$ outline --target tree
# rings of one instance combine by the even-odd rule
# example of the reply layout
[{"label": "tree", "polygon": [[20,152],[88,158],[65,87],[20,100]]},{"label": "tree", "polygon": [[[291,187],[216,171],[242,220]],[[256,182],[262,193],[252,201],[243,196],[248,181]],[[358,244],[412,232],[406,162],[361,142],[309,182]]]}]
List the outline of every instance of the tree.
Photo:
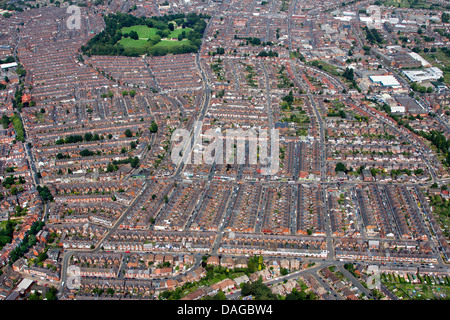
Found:
[{"label": "tree", "polygon": [[138,40],[139,38],[139,37],[136,31],[133,30],[129,32],[129,36],[131,39]]},{"label": "tree", "polygon": [[345,78],[350,81],[353,81],[354,79],[354,72],[352,68],[346,68],[346,69],[342,75]]},{"label": "tree", "polygon": [[88,132],[89,133],[85,133],[84,138],[85,141],[91,141],[93,138],[93,134]]},{"label": "tree", "polygon": [[151,133],[156,133],[158,131],[158,127],[156,122],[154,121],[152,121],[149,129]]},{"label": "tree", "polygon": [[93,156],[94,154],[94,152],[87,149],[85,149],[79,152],[80,156],[84,157]]},{"label": "tree", "polygon": [[37,188],[37,190],[39,194],[45,203],[46,202],[53,201],[53,197],[49,190],[47,186],[44,186],[42,187],[38,185]]},{"label": "tree", "polygon": [[219,290],[217,294],[213,296],[207,296],[202,299],[203,300],[227,300],[225,293],[221,290]]},{"label": "tree", "polygon": [[292,105],[292,104],[294,100],[293,94],[292,90],[291,90],[288,95],[285,96],[281,99],[286,102],[290,105]]},{"label": "tree", "polygon": [[109,164],[108,162],[107,169],[106,171],[108,172],[108,173],[116,171],[116,166],[110,162]]},{"label": "tree", "polygon": [[149,42],[153,45],[154,45],[161,41],[162,38],[160,37],[162,36],[156,35],[152,36],[151,36],[148,41]]},{"label": "tree", "polygon": [[26,71],[23,67],[19,65],[16,69],[16,73],[21,77],[25,76],[26,75]]},{"label": "tree", "polygon": [[139,166],[139,162],[140,162],[138,157],[134,157],[130,162],[130,166],[133,168],[137,168]]},{"label": "tree", "polygon": [[37,261],[40,262],[41,262],[47,259],[48,257],[47,253],[45,252],[40,252],[37,257]]},{"label": "tree", "polygon": [[24,134],[25,136],[25,134],[22,122],[19,115],[18,114],[14,114],[11,118],[13,125],[15,131],[17,135],[17,140],[24,142],[25,140]]},{"label": "tree", "polygon": [[42,298],[41,293],[40,293],[37,291],[35,291],[35,292],[31,294],[28,296],[28,300],[32,301],[37,300],[42,300]]},{"label": "tree", "polygon": [[7,129],[9,126],[10,122],[10,118],[5,114],[3,114],[2,117],[2,123],[3,129]]},{"label": "tree", "polygon": [[125,132],[124,131],[126,137],[128,137],[128,138],[133,136],[133,135],[130,129],[126,129]]},{"label": "tree", "polygon": [[277,296],[276,295],[272,293],[271,289],[264,284],[262,280],[262,279],[261,275],[260,278],[256,281],[250,284],[245,282],[242,286],[241,292],[242,296],[246,296],[250,295],[254,296],[256,300],[277,300]]},{"label": "tree", "polygon": [[45,295],[46,299],[49,300],[57,300],[57,295],[56,297],[57,291],[57,289],[53,287],[50,287],[48,292]]},{"label": "tree", "polygon": [[336,165],[335,170],[337,172],[341,172],[339,171],[346,172],[347,170],[347,169],[345,165],[346,164],[344,164],[340,162],[339,161]]},{"label": "tree", "polygon": [[287,294],[285,300],[314,300],[316,299],[316,295],[312,292],[306,293],[302,290],[299,291],[295,288],[294,288],[291,293]]}]

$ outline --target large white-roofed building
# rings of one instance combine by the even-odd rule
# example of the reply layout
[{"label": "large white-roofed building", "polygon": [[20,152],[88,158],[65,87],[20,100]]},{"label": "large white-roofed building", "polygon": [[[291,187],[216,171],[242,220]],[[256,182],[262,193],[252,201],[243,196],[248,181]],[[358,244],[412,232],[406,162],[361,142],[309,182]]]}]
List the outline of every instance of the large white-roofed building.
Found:
[{"label": "large white-roofed building", "polygon": [[378,84],[385,87],[389,87],[395,89],[401,88],[401,85],[395,77],[390,75],[371,75],[373,76],[369,76],[370,80],[374,83]]},{"label": "large white-roofed building", "polygon": [[10,63],[0,64],[1,69],[5,69],[15,67],[19,66],[18,65],[16,62],[12,62]]},{"label": "large white-roofed building", "polygon": [[443,75],[443,73],[439,68],[435,67],[430,68],[414,70],[403,70],[403,72],[408,79],[413,82],[420,82],[436,80],[440,79]]}]

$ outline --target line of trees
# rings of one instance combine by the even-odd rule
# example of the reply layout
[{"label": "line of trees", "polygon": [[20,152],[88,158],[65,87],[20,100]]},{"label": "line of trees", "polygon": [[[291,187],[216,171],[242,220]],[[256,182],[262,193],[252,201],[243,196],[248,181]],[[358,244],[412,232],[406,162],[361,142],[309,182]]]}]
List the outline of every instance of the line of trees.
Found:
[{"label": "line of trees", "polygon": [[258,280],[252,283],[243,283],[242,285],[241,292],[242,296],[247,296],[251,295],[255,297],[256,300],[278,300],[278,296],[274,294],[268,286],[263,283],[262,277],[261,276]]},{"label": "line of trees", "polygon": [[19,115],[18,114],[14,114],[10,117],[9,117],[5,114],[3,114],[1,121],[4,129],[8,128],[11,123],[13,124],[14,129],[16,133],[16,140],[24,142],[25,140],[25,135],[23,125]]},{"label": "line of trees", "polygon": [[104,138],[97,133],[92,133],[88,132],[83,135],[85,136],[79,135],[70,135],[64,138],[59,138],[61,139],[56,140],[55,144],[58,145],[65,144],[76,143],[84,141],[88,142],[91,141],[98,141]]},{"label": "line of trees", "polygon": [[278,52],[272,51],[273,50],[266,51],[264,50],[260,52],[257,56],[258,57],[278,57]]},{"label": "line of trees", "polygon": [[132,158],[131,156],[126,159],[118,160],[114,160],[107,165],[107,167],[106,171],[109,172],[113,172],[119,170],[118,165],[123,164],[131,164],[129,165],[133,168],[137,168],[139,166],[140,162],[139,158],[137,156],[133,157]]},{"label": "line of trees", "polygon": [[38,185],[37,188],[37,190],[42,199],[44,203],[53,201],[54,198],[53,197],[50,191],[47,186],[44,186],[42,187]]},{"label": "line of trees", "polygon": [[383,37],[379,32],[377,29],[373,28],[370,29],[366,26],[363,28],[366,34],[366,37],[367,41],[371,44],[381,44],[385,42],[384,38]]},{"label": "line of trees", "polygon": [[36,238],[36,234],[42,229],[45,224],[43,221],[36,221],[30,228],[26,233],[20,245],[13,250],[10,255],[9,265],[11,265],[25,254],[29,249],[31,247],[35,245],[37,241]]},{"label": "line of trees", "polygon": [[16,223],[10,220],[7,220],[5,225],[0,231],[0,249],[1,249],[7,244],[12,242],[14,229]]}]

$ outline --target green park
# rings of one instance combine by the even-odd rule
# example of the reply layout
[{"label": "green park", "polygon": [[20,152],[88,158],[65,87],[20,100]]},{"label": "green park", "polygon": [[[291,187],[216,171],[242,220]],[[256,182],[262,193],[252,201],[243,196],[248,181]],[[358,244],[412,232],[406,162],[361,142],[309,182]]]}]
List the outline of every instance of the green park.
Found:
[{"label": "green park", "polygon": [[179,54],[197,52],[200,46],[203,33],[206,27],[206,20],[210,17],[199,14],[178,14],[147,18],[143,17],[138,18],[128,14],[122,14],[119,13],[105,17],[106,28],[100,33],[92,38],[87,44],[82,47],[82,51],[87,55],[112,55],[135,56],[143,55],[160,56],[168,54]]}]

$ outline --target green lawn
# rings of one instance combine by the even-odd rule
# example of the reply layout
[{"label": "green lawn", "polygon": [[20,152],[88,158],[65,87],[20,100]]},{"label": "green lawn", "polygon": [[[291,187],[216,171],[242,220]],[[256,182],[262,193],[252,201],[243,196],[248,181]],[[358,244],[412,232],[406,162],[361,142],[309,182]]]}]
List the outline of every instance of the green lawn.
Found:
[{"label": "green lawn", "polygon": [[138,25],[134,26],[128,27],[123,27],[121,30],[122,34],[124,33],[128,33],[131,31],[136,31],[140,39],[144,39],[146,40],[152,36],[156,35],[157,29],[155,28],[150,28],[144,25]]},{"label": "green lawn", "polygon": [[177,38],[179,34],[181,34],[184,30],[186,34],[187,35],[192,29],[190,28],[178,28],[180,29],[176,29],[169,34],[169,38]]},{"label": "green lawn", "polygon": [[[139,39],[135,40],[130,38],[123,38],[118,42],[125,48],[141,48],[145,47],[150,46],[147,40],[152,36],[156,35],[157,29],[155,28],[150,28],[144,25],[135,25],[137,26],[125,27],[121,29],[122,33],[128,33],[133,30],[138,33]],[[170,47],[179,46],[183,44],[190,44],[190,40],[184,39],[181,41],[174,40],[170,40],[166,39],[161,41],[154,46],[157,47]],[[191,28],[184,28],[186,29],[179,28],[171,32],[168,38],[177,38],[179,34],[184,31],[187,33],[191,31]]]},{"label": "green lawn", "polygon": [[149,42],[146,40],[141,40],[143,39],[136,40],[129,38],[123,38],[118,42],[125,48],[142,48],[149,45]]},{"label": "green lawn", "polygon": [[191,41],[185,39],[181,41],[171,40],[162,40],[158,43],[153,46],[157,47],[171,47],[178,46],[184,44],[189,44],[190,42]]}]

